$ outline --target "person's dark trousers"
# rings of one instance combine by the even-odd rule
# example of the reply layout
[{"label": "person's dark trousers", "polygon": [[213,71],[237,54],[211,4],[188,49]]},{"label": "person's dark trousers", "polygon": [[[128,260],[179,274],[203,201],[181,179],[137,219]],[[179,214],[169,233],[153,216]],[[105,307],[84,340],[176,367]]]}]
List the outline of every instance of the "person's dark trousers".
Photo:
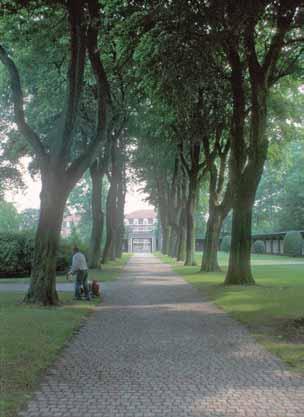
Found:
[{"label": "person's dark trousers", "polygon": [[80,270],[78,271],[77,271],[75,287],[75,298],[80,299],[81,297],[80,291],[80,287],[82,286],[84,290],[85,298],[90,301],[90,297],[88,283],[88,271],[86,270]]}]

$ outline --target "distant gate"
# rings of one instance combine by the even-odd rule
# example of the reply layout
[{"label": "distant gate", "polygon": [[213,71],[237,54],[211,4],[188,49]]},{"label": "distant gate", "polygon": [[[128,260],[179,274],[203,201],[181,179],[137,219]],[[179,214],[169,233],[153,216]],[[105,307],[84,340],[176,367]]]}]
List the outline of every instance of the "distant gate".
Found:
[{"label": "distant gate", "polygon": [[141,253],[153,252],[152,251],[152,239],[148,238],[133,238],[132,241],[132,252]]}]

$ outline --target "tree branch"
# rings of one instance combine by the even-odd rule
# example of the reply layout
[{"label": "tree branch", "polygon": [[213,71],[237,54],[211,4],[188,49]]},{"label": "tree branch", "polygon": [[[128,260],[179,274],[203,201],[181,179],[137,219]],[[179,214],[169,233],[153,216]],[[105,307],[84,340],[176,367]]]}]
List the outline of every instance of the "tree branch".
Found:
[{"label": "tree branch", "polygon": [[8,71],[10,79],[10,83],[11,87],[14,106],[15,121],[20,132],[25,138],[29,143],[35,152],[38,157],[43,160],[47,157],[45,149],[38,135],[28,124],[25,119],[24,108],[24,102],[19,73],[17,68],[13,60],[9,56],[5,49],[0,45],[0,59]]},{"label": "tree branch", "polygon": [[85,62],[86,44],[86,40],[83,15],[83,0],[68,0],[67,7],[69,15],[70,27],[70,45],[71,55],[68,73],[68,86],[65,109],[62,118],[62,124],[61,149],[59,149],[59,156],[65,158],[68,156],[78,113],[79,106],[83,85],[84,66]]},{"label": "tree branch", "polygon": [[100,56],[98,45],[98,37],[100,21],[100,17],[98,0],[91,0],[87,2],[90,18],[90,22],[87,37],[87,47],[90,61],[96,81],[97,87],[97,121],[96,130],[94,138],[80,157],[73,161],[73,162],[67,170],[67,174],[71,182],[73,182],[75,177],[81,176],[82,174],[92,162],[96,156],[98,149],[107,136],[108,130],[108,124],[111,105],[110,88],[107,78]]},{"label": "tree branch", "polygon": [[98,34],[100,27],[100,17],[98,1],[96,0],[88,0],[88,5],[91,22],[88,31],[88,40],[87,45],[89,57],[96,81],[97,85],[97,102],[98,100],[97,119],[96,135],[97,141],[100,136],[103,136],[103,132],[107,125],[107,118],[111,104],[110,87],[107,78],[100,56],[98,45]]},{"label": "tree branch", "polygon": [[182,164],[185,169],[186,172],[189,177],[190,177],[191,172],[183,153],[183,147],[181,143],[180,145],[178,145],[179,150],[179,154]]},{"label": "tree branch", "polygon": [[284,44],[284,39],[286,34],[290,28],[296,7],[295,5],[288,10],[283,9],[278,17],[277,22],[277,27],[276,32],[273,37],[271,41],[269,49],[265,57],[263,64],[263,71],[265,75],[265,80],[267,84],[272,80],[276,65],[278,59],[282,48]]}]

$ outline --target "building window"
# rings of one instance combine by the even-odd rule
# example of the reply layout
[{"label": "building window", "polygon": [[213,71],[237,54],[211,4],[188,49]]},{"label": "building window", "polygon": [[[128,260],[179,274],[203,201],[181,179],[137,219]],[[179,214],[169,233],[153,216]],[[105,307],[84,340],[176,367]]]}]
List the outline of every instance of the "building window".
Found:
[{"label": "building window", "polygon": [[144,219],[143,222],[144,225],[147,225],[148,224],[148,220],[146,219]]},{"label": "building window", "polygon": [[148,219],[148,224],[153,224],[153,219],[151,218]]},{"label": "building window", "polygon": [[134,219],[134,223],[132,223],[137,225],[138,223],[138,219]]},{"label": "building window", "polygon": [[131,226],[133,223],[133,219],[129,219],[128,221]]},{"label": "building window", "polygon": [[143,223],[143,219],[139,219],[138,222],[138,224],[142,225]]}]

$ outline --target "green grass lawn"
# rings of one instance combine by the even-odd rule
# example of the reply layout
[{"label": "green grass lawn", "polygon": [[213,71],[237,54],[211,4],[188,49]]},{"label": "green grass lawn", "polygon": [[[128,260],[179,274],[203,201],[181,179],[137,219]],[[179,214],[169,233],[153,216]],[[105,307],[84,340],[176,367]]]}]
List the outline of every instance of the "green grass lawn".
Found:
[{"label": "green grass lawn", "polygon": [[[20,293],[0,293],[0,417],[14,417],[17,411],[28,398],[39,381],[45,370],[53,361],[60,351],[79,327],[95,309],[100,300],[95,300],[91,302],[73,300],[73,294],[65,293],[60,293],[61,306],[50,308],[31,306],[20,303]],[[102,281],[115,279],[130,256],[125,254],[122,259],[105,265],[101,271],[93,271],[90,277]]]},{"label": "green grass lawn", "polygon": [[[265,345],[268,349],[282,358],[285,362],[296,370],[304,373],[304,321],[300,320],[304,317],[304,259],[263,255],[252,255],[252,261],[253,271],[257,286],[224,286],[223,284],[229,256],[220,252],[219,259],[223,272],[219,273],[199,273],[199,266],[191,267],[185,267],[182,263],[178,263],[172,258],[161,256],[162,261],[172,264],[174,270],[205,295],[234,317],[246,325],[259,341]],[[200,266],[201,254],[196,254],[196,261]]]}]

